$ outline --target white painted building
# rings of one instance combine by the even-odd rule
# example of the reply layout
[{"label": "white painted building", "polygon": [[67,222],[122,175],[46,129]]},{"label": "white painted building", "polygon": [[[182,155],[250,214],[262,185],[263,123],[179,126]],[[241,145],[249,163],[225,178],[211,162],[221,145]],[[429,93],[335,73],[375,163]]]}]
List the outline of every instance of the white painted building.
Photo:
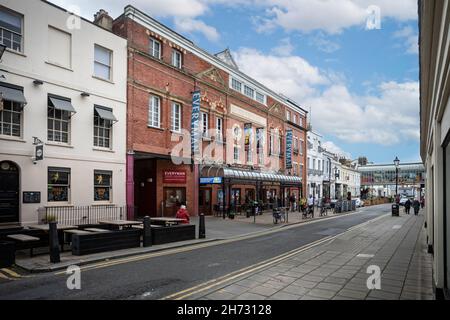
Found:
[{"label": "white painted building", "polygon": [[307,198],[310,194],[316,199],[321,199],[323,195],[324,165],[323,151],[322,144],[322,136],[314,131],[308,131],[307,138],[307,147],[308,145],[307,160],[308,175]]},{"label": "white painted building", "polygon": [[[126,143],[126,90],[127,68],[127,41],[88,21],[77,17],[54,5],[42,0],[0,0],[0,42],[7,47],[0,64],[0,92],[2,97],[0,107],[0,224],[28,224],[38,222],[38,208],[56,206],[90,206],[125,205]],[[43,143],[43,160],[32,160],[36,155],[33,136]]]}]

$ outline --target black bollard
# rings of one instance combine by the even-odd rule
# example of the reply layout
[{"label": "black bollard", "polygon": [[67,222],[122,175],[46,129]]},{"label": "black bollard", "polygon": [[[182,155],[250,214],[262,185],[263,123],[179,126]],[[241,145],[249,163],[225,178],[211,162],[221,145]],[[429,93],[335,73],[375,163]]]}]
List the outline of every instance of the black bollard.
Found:
[{"label": "black bollard", "polygon": [[57,227],[57,222],[54,221],[49,223],[49,236],[50,262],[53,263],[59,263],[60,261],[60,256],[59,241]]},{"label": "black bollard", "polygon": [[206,238],[205,227],[205,217],[203,213],[199,215],[199,239],[202,239]]},{"label": "black bollard", "polygon": [[148,247],[152,246],[151,226],[150,216],[145,216],[144,218],[143,225],[144,226],[143,233],[143,247]]}]

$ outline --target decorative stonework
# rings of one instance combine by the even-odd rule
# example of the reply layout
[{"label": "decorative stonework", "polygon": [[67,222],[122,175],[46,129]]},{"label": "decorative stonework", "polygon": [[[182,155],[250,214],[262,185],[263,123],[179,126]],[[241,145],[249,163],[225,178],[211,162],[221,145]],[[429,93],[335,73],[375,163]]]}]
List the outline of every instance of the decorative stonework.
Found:
[{"label": "decorative stonework", "polygon": [[218,71],[215,67],[212,67],[196,75],[198,76],[199,78],[204,77],[216,82],[220,83],[223,86],[225,86],[225,82],[224,80]]}]

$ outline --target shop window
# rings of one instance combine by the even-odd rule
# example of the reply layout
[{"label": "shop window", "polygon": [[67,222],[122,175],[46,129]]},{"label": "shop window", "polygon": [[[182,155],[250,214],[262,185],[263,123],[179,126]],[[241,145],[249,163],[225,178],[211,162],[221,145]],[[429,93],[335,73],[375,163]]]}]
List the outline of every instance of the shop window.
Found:
[{"label": "shop window", "polygon": [[63,168],[50,167],[48,170],[48,202],[69,202],[70,180],[70,174],[71,170],[68,168]]},{"label": "shop window", "polygon": [[105,171],[95,170],[94,173],[94,201],[111,201],[112,179],[112,172],[110,171]]}]

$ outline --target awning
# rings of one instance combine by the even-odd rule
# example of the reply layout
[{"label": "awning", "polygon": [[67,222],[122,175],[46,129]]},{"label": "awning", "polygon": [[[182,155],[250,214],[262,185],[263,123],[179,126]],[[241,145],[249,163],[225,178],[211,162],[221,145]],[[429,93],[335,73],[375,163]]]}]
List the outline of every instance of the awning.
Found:
[{"label": "awning", "polygon": [[65,111],[73,113],[76,113],[76,111],[69,100],[65,100],[60,98],[53,97],[49,97],[50,103],[54,108],[58,110]]},{"label": "awning", "polygon": [[257,171],[253,171],[238,169],[227,167],[222,167],[206,166],[202,168],[201,177],[220,177],[225,179],[234,180],[238,180],[241,182],[253,182],[257,181],[264,182],[277,182],[285,185],[287,184],[291,185],[302,184],[302,178],[297,176],[287,175],[280,174],[276,173]]},{"label": "awning", "polygon": [[23,105],[27,104],[27,102],[25,98],[22,90],[14,88],[4,86],[0,86],[0,93],[2,100],[6,100],[15,102]]},{"label": "awning", "polygon": [[112,111],[113,110],[108,108],[97,106],[95,106],[95,110],[100,118],[111,121],[116,122],[118,121],[114,115]]}]

